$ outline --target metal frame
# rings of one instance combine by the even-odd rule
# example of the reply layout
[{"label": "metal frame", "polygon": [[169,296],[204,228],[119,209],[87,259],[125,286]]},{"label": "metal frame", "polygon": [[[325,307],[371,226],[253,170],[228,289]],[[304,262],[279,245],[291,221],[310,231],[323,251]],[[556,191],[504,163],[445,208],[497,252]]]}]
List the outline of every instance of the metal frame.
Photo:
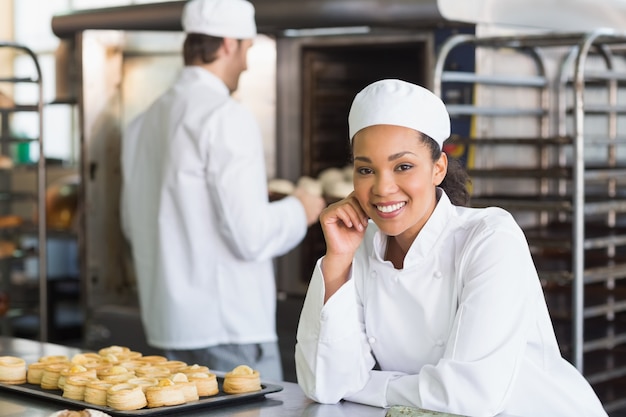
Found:
[{"label": "metal frame", "polygon": [[[473,200],[476,206],[499,205],[518,215],[524,212],[543,213],[527,231],[531,247],[570,250],[571,262],[570,269],[539,274],[543,283],[566,283],[571,286],[571,361],[580,371],[584,371],[584,354],[626,343],[626,334],[611,334],[595,339],[585,336],[585,320],[603,315],[609,318],[626,310],[626,303],[607,299],[604,305],[585,306],[586,285],[594,283],[605,283],[607,288],[614,288],[616,279],[626,279],[626,266],[618,263],[595,266],[586,261],[586,251],[590,249],[604,249],[609,260],[615,254],[617,246],[625,246],[626,234],[615,228],[617,215],[626,212],[626,199],[617,192],[618,181],[626,178],[624,170],[620,168],[617,153],[617,146],[626,146],[626,135],[618,136],[618,115],[626,115],[626,107],[618,105],[618,83],[626,84],[626,76],[615,67],[613,49],[626,46],[626,35],[605,29],[587,33],[563,33],[479,38],[464,34],[451,38],[442,48],[437,59],[434,74],[434,91],[439,95],[445,82],[469,83],[478,86],[511,86],[521,89],[540,89],[542,98],[538,106],[520,111],[514,107],[493,109],[477,106],[448,106],[451,116],[491,117],[536,117],[541,135],[515,138],[475,137],[460,139],[483,150],[500,146],[519,147],[537,146],[541,149],[536,168],[523,170],[487,168],[473,171],[474,181],[486,178],[493,182],[505,176],[540,180],[536,197],[520,195],[484,194]],[[457,74],[445,70],[446,57],[460,44],[469,44],[494,51],[503,49],[523,54],[530,52],[536,59],[538,74],[520,77],[485,74]],[[592,171],[587,165],[585,149],[591,145],[604,145],[607,149],[605,167]],[[626,376],[626,366],[615,366],[609,370],[584,374],[592,384],[602,383]],[[585,236],[586,219],[599,215],[605,216],[607,229],[612,233],[605,236]],[[602,139],[590,137],[587,119],[592,115],[601,115],[607,119]],[[564,57],[553,79],[547,72],[546,50],[564,51]],[[585,101],[588,86],[592,83],[606,92],[607,104],[592,104]],[[572,222],[570,230],[558,236],[550,236],[547,229],[535,234],[551,221],[562,222],[568,219]],[[589,183],[606,183],[607,199],[586,199]],[[626,397],[620,397],[604,405],[608,412],[626,406]],[[606,69],[594,70],[588,67],[591,55],[598,56]]]},{"label": "metal frame", "polygon": [[[0,42],[0,48],[7,48],[19,51],[26,54],[32,59],[36,74],[36,78],[27,78],[17,77],[0,79],[4,83],[36,83],[38,92],[38,99],[36,105],[18,106],[9,110],[13,112],[28,111],[34,111],[38,113],[38,138],[39,158],[37,164],[37,208],[38,228],[37,232],[38,242],[38,260],[39,304],[39,340],[45,343],[48,339],[48,327],[49,323],[48,312],[48,301],[47,264],[46,209],[45,202],[46,180],[45,158],[43,145],[44,141],[43,134],[43,87],[42,74],[38,59],[35,53],[26,46],[12,42]],[[4,132],[6,127],[3,119],[3,142],[7,137],[11,141],[10,134],[5,137]]]}]

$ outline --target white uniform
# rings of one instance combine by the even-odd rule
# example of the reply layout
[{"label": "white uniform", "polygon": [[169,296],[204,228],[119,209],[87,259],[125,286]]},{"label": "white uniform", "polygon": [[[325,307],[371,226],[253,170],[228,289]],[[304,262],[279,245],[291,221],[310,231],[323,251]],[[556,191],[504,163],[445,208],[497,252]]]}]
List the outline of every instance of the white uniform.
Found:
[{"label": "white uniform", "polygon": [[226,85],[210,72],[198,67],[185,67],[176,83],[143,114],[131,123],[124,135],[122,145],[122,226],[131,244],[139,288],[140,306],[149,344],[163,349],[197,349],[226,343],[243,344],[276,341],[275,318],[276,292],[272,258],[285,253],[300,242],[307,230],[306,215],[303,207],[294,196],[269,204],[261,134],[252,114],[230,97]]},{"label": "white uniform", "polygon": [[350,280],[323,305],[324,284],[319,261],[314,271],[301,316],[297,336],[296,361],[299,384],[310,398],[323,403],[333,403],[343,399],[376,406],[407,405],[477,417],[492,416],[501,413],[524,417],[607,416],[589,384],[574,367],[561,357],[538,277],[523,233],[510,215],[499,208],[475,209],[453,206],[446,194],[438,190],[440,198],[435,210],[407,253],[402,270],[396,270],[390,262],[384,261],[386,238],[371,221],[353,261]]}]

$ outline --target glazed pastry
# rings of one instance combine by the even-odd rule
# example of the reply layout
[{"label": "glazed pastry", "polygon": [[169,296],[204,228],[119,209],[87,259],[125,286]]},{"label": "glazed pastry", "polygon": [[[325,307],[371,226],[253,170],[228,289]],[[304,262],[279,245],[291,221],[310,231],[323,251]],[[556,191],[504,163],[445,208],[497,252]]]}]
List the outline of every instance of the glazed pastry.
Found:
[{"label": "glazed pastry", "polygon": [[186,373],[188,380],[192,382],[196,385],[197,390],[200,397],[208,396],[212,396],[218,394],[219,390],[216,375],[212,373],[206,372],[193,372],[189,373]]},{"label": "glazed pastry", "polygon": [[64,384],[62,397],[75,400],[83,401],[84,399],[85,388],[88,382],[95,380],[95,377],[93,377],[82,375],[72,375],[67,377]]},{"label": "glazed pastry", "polygon": [[224,392],[230,394],[234,394],[258,391],[261,390],[259,371],[254,370],[246,365],[240,365],[233,369],[232,371],[225,374],[223,388]]},{"label": "glazed pastry", "polygon": [[120,360],[117,355],[116,355],[112,353],[108,353],[110,354],[103,355],[99,358],[102,358],[100,359],[103,363],[107,363],[112,365],[119,364],[120,362]]},{"label": "glazed pastry", "polygon": [[148,408],[152,408],[166,406],[185,404],[185,399],[183,391],[181,387],[177,385],[171,380],[167,378],[159,379],[159,383],[155,386],[147,387],[145,393]]},{"label": "glazed pastry", "polygon": [[141,409],[147,405],[146,396],[141,388],[137,385],[126,383],[122,383],[111,386],[107,391],[107,405],[112,408],[125,411]]},{"label": "glazed pastry", "polygon": [[166,357],[158,355],[150,355],[146,356],[143,356],[137,359],[151,365],[156,365],[160,366],[169,360]]},{"label": "glazed pastry", "polygon": [[58,363],[51,363],[44,367],[43,373],[41,379],[40,387],[43,389],[52,390],[58,389],[58,382],[60,375],[63,370],[67,369],[71,366],[69,362],[60,362]]},{"label": "glazed pastry", "polygon": [[142,377],[136,377],[128,380],[127,383],[140,386],[144,392],[144,394],[148,386],[154,386],[158,385],[158,379],[154,378]]},{"label": "glazed pastry", "polygon": [[73,365],[70,367],[62,370],[59,377],[57,384],[60,389],[64,389],[65,382],[68,377],[73,375],[77,375],[87,377],[93,379],[97,378],[96,369],[88,369],[81,365]]},{"label": "glazed pastry", "polygon": [[129,379],[135,377],[135,372],[131,371],[122,366],[116,365],[109,368],[102,369],[98,374],[98,378],[105,381],[110,382],[115,384],[125,382]]},{"label": "glazed pastry", "polygon": [[43,374],[44,368],[50,364],[55,363],[69,363],[68,357],[64,355],[49,355],[47,356],[43,356],[39,358],[38,362],[31,363],[28,367],[27,374],[27,382],[31,384],[40,385]]},{"label": "glazed pastry", "polygon": [[122,352],[115,355],[118,359],[120,362],[134,360],[141,359],[143,355],[139,352],[130,350],[128,351]]},{"label": "glazed pastry", "polygon": [[196,364],[188,366],[187,366],[183,368],[178,371],[186,374],[200,372],[210,373],[209,367]]},{"label": "glazed pastry", "polygon": [[93,352],[89,352],[87,353],[80,353],[73,356],[71,360],[71,363],[80,365],[84,365],[86,363],[91,363],[94,361],[102,362],[102,357],[98,354]]},{"label": "glazed pastry", "polygon": [[149,365],[145,365],[135,369],[135,373],[137,377],[148,377],[161,379],[162,378],[168,378],[171,374],[171,372],[167,367]]},{"label": "glazed pastry", "polygon": [[85,386],[84,395],[84,401],[94,405],[107,406],[107,390],[115,384],[97,379],[88,382]]},{"label": "glazed pastry", "polygon": [[188,366],[188,364],[182,361],[170,360],[165,362],[159,363],[158,364],[159,367],[165,367],[169,369],[172,374],[179,372]]},{"label": "glazed pastry", "polygon": [[124,367],[130,371],[135,371],[136,369],[146,365],[146,363],[136,359],[132,359],[130,360],[126,360],[119,363],[119,365]]},{"label": "glazed pastry", "polygon": [[190,381],[186,375],[182,373],[176,373],[169,378],[178,386],[181,387],[184,396],[185,402],[197,401],[199,399],[199,395],[197,387],[195,383]]},{"label": "glazed pastry", "polygon": [[130,352],[130,348],[124,346],[112,345],[98,350],[98,354],[101,356],[105,357],[110,354],[116,355],[125,353]]},{"label": "glazed pastry", "polygon": [[36,385],[40,385],[44,369],[48,365],[44,362],[35,362],[28,365],[27,374],[27,382]]},{"label": "glazed pastry", "polygon": [[24,384],[26,381],[27,370],[25,361],[19,357],[11,356],[0,356],[0,383],[11,384],[9,385]]},{"label": "glazed pastry", "polygon": [[39,358],[38,362],[46,363],[46,364],[62,362],[70,362],[69,358],[65,355],[47,355]]}]

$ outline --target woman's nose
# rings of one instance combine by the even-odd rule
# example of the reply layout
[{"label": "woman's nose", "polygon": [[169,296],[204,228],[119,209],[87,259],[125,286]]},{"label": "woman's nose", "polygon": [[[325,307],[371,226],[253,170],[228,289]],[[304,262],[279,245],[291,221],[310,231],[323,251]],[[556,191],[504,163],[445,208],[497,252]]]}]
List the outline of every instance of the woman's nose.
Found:
[{"label": "woman's nose", "polygon": [[373,191],[376,195],[382,195],[380,196],[388,195],[394,193],[397,189],[397,185],[394,180],[393,175],[389,174],[380,174],[376,176]]}]

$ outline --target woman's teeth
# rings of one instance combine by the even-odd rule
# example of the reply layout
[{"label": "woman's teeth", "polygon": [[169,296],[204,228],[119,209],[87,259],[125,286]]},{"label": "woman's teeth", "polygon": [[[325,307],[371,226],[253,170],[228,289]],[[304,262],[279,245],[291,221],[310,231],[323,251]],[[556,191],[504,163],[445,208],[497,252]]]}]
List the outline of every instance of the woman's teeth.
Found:
[{"label": "woman's teeth", "polygon": [[398,203],[390,205],[376,205],[377,210],[382,212],[385,213],[390,213],[399,209],[406,205],[406,202],[400,202],[402,203]]}]

